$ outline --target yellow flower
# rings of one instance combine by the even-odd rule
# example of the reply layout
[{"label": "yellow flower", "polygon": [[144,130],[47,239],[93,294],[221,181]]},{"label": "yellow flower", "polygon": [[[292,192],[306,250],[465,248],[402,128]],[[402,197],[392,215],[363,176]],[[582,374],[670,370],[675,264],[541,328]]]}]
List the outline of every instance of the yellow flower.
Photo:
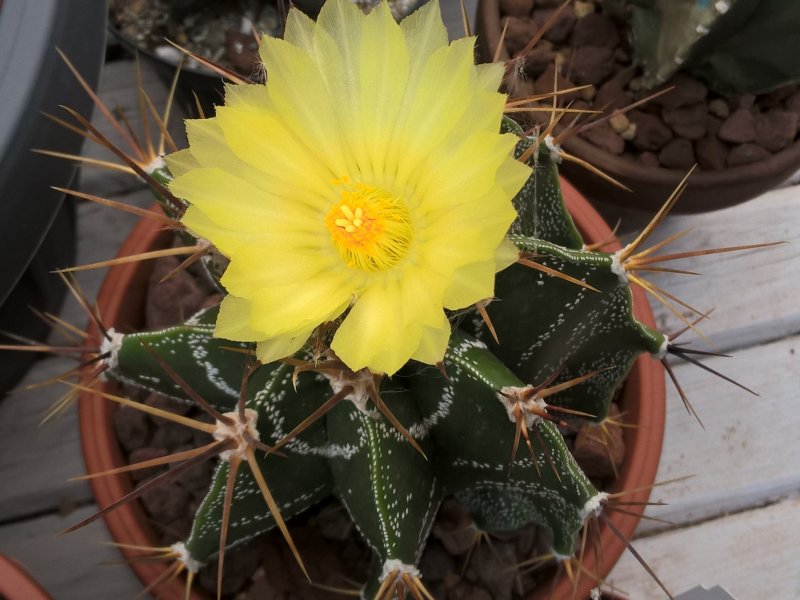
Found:
[{"label": "yellow flower", "polygon": [[493,295],[494,273],[517,257],[503,237],[515,216],[511,200],[529,174],[529,169],[512,158],[515,136],[498,134],[505,98],[498,91],[503,65],[474,65],[472,37],[450,43],[435,0],[397,25],[385,2],[366,16],[348,0],[328,0],[315,23],[296,9],[289,12],[284,39],[264,38],[260,50],[268,75],[268,83],[230,86],[215,118],[187,122],[190,148],[167,159],[175,176],[170,189],[191,204],[181,221],[193,233],[212,242],[231,261],[221,280],[227,292],[216,325],[217,337],[258,342],[257,355],[265,363],[291,354],[300,348],[318,325],[345,315],[330,346],[350,368],[392,374],[411,358],[433,365],[443,357],[451,329],[444,309],[460,309]]}]

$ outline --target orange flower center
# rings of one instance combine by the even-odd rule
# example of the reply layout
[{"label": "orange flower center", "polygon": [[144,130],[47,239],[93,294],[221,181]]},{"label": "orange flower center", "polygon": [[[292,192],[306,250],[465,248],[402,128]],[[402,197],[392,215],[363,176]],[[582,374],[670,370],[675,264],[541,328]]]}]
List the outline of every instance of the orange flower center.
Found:
[{"label": "orange flower center", "polygon": [[407,255],[413,236],[413,231],[407,206],[404,200],[393,196],[385,190],[360,183],[350,185],[346,179],[339,182],[345,185],[339,201],[333,205],[325,220],[333,242],[348,267],[370,272],[386,271],[394,267]]}]

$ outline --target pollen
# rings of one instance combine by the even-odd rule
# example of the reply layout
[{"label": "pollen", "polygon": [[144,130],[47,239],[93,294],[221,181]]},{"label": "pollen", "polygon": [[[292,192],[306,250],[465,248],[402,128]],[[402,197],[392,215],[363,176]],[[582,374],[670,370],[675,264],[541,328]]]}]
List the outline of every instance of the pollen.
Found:
[{"label": "pollen", "polygon": [[331,208],[325,220],[333,244],[348,267],[369,272],[386,271],[392,269],[407,255],[413,239],[413,230],[407,205],[404,199],[391,194],[385,190],[361,183],[351,184],[346,177],[334,182],[343,186],[340,198]]}]

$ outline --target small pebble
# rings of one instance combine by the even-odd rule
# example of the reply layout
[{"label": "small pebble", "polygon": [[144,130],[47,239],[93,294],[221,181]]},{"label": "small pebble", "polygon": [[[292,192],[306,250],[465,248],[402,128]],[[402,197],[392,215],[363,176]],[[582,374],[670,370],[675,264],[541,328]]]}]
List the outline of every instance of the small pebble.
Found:
[{"label": "small pebble", "polygon": [[623,139],[627,141],[631,141],[635,138],[637,131],[637,127],[635,123],[630,123],[628,127],[625,131],[621,132],[620,135]]},{"label": "small pebble", "polygon": [[723,119],[727,118],[730,114],[730,108],[727,102],[720,98],[716,98],[718,99],[711,100],[708,105],[709,112],[713,115],[719,118]]},{"label": "small pebble", "polygon": [[763,160],[770,156],[770,152],[757,144],[749,143],[743,143],[732,148],[727,158],[727,163],[729,167],[735,167]]},{"label": "small pebble", "polygon": [[593,2],[587,1],[583,1],[577,0],[574,4],[574,9],[575,15],[577,19],[582,19],[590,14],[595,13],[595,6]]},{"label": "small pebble", "polygon": [[755,128],[755,119],[753,114],[747,109],[738,109],[731,114],[728,118],[724,120],[718,133],[719,138],[724,141],[734,143],[742,143],[751,142],[756,139]]},{"label": "small pebble", "polygon": [[623,113],[617,113],[610,117],[609,122],[610,125],[614,131],[620,134],[626,131],[630,128],[631,123],[627,116]]}]

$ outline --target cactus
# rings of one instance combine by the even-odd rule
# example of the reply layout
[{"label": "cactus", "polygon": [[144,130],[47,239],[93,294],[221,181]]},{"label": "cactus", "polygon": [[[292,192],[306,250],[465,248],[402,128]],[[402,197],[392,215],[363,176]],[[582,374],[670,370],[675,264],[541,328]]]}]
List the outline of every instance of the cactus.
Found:
[{"label": "cactus", "polygon": [[[486,307],[503,343],[495,344],[484,322],[472,314],[458,313],[444,362],[446,377],[436,367],[408,364],[396,377],[366,382],[376,393],[358,391],[365,373],[354,373],[334,358],[316,362],[312,348],[300,350],[292,362],[261,365],[245,380],[244,406],[257,414],[258,440],[276,451],[259,457],[258,465],[285,519],[333,493],[342,501],[375,554],[376,566],[366,588],[374,595],[389,572],[401,583],[405,575],[416,577],[416,565],[438,504],[444,496],[455,495],[470,509],[480,530],[505,533],[535,522],[551,531],[553,554],[564,557],[573,555],[578,532],[602,505],[604,497],[585,476],[567,450],[558,427],[559,409],[577,410],[600,422],[606,418],[613,393],[638,353],[659,353],[667,338],[634,319],[628,286],[614,271],[614,255],[584,249],[561,200],[554,166],[544,143],[529,161],[535,169],[526,187],[514,200],[522,217],[514,226],[514,240],[522,252],[536,253],[539,262],[583,281],[598,291],[519,265],[498,274],[497,301]],[[240,396],[238,386],[247,370],[248,355],[229,350],[230,343],[212,336],[216,306],[165,330],[126,334],[113,332],[103,359],[106,377],[190,403],[194,396],[175,382],[182,381],[221,413],[233,414]],[[218,555],[229,461],[219,463],[212,484],[185,545],[187,564],[206,564]],[[242,468],[235,481],[226,548],[273,528],[277,520],[260,498],[259,486],[249,469]],[[349,383],[354,389],[319,420],[295,435],[292,431]],[[513,450],[522,427],[532,440],[532,453]],[[379,404],[400,423],[400,428],[380,414]],[[573,315],[566,319],[556,313],[568,305]],[[549,240],[567,241],[572,247],[559,246]],[[520,141],[520,153],[532,140]],[[299,375],[292,364],[304,365]]]},{"label": "cactus", "polygon": [[[630,284],[637,284],[661,299],[693,329],[695,324],[678,312],[640,272],[654,269],[652,251],[639,249],[680,195],[680,187],[644,232],[621,251],[610,253],[585,245],[564,205],[557,171],[562,151],[549,135],[526,132],[504,115],[495,97],[498,70],[486,68],[475,77],[499,112],[495,122],[471,112],[469,124],[484,122],[502,142],[512,139],[502,177],[516,214],[501,245],[514,256],[495,275],[492,261],[493,296],[472,306],[446,306],[446,347],[437,355],[423,335],[418,350],[411,350],[393,375],[349,362],[331,348],[347,321],[346,310],[312,328],[310,336],[266,346],[279,360],[260,360],[263,340],[235,330],[228,340],[219,330],[226,302],[203,310],[182,323],[156,331],[126,333],[103,328],[95,312],[89,311],[104,337],[85,368],[84,382],[100,375],[129,387],[158,392],[203,410],[211,420],[194,420],[104,392],[103,397],[211,434],[215,441],[197,449],[123,468],[124,472],[173,462],[178,464],[72,530],[201,460],[218,457],[210,489],[196,513],[190,536],[167,552],[192,579],[200,567],[218,558],[221,574],[226,550],[277,527],[304,566],[284,521],[332,495],[340,500],[373,553],[373,568],[361,594],[366,598],[428,597],[417,566],[439,504],[453,495],[469,510],[478,531],[501,534],[535,523],[549,532],[550,555],[567,564],[578,550],[579,533],[603,511],[610,499],[588,479],[567,449],[563,432],[586,418],[600,424],[607,423],[613,395],[638,355],[650,354],[664,361],[668,353],[691,359],[693,351],[639,321],[633,313]],[[139,150],[137,160],[115,150],[132,172],[150,184],[166,215],[140,212],[176,230],[184,246],[146,255],[190,253],[190,260],[200,259],[219,290],[227,290],[238,238],[224,239],[220,248],[200,237],[187,221],[207,227],[199,216],[186,219],[194,203],[179,196],[180,178],[200,165],[191,147],[160,161]],[[411,17],[408,36],[425,35],[447,48],[437,5],[433,2]],[[314,25],[292,12],[286,27],[297,43],[311,40]],[[222,131],[214,120],[191,122],[189,130],[219,141]],[[228,95],[254,98],[264,84],[237,80]],[[330,0],[329,9],[358,22],[342,0]],[[223,167],[247,169],[224,154],[215,158]],[[105,139],[89,122],[73,113],[96,141]],[[451,53],[462,52],[472,69],[471,46],[452,46]],[[385,18],[388,10],[384,4],[366,19]],[[475,166],[457,164],[457,179]],[[110,201],[75,192],[79,197],[115,205]],[[359,227],[355,213],[345,225]],[[75,390],[90,390],[83,382]]]},{"label": "cactus", "polygon": [[644,67],[644,85],[655,86],[667,80],[679,69],[685,69],[708,82],[712,89],[722,92],[762,93],[800,80],[800,59],[794,52],[787,52],[800,26],[800,7],[797,3],[778,0],[725,0],[721,1],[691,0],[651,0],[634,2],[629,0],[607,0],[607,8],[625,15],[629,22],[636,58]]}]

